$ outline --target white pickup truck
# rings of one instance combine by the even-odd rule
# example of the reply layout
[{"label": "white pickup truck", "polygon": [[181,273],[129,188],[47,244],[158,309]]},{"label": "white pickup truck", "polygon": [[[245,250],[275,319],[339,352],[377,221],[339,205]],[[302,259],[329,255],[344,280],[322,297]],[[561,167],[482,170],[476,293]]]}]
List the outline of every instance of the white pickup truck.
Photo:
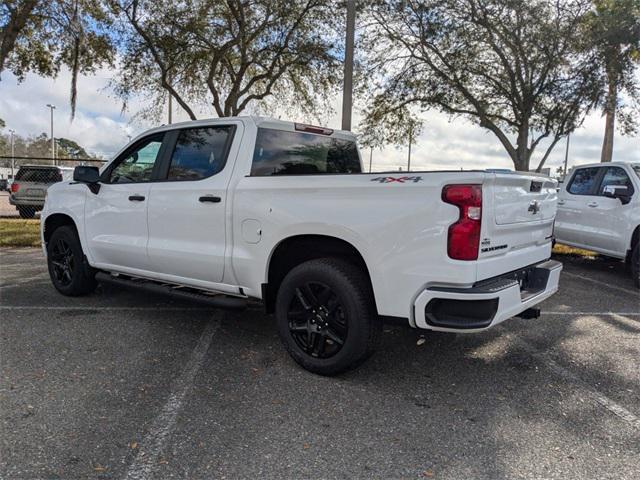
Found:
[{"label": "white pickup truck", "polygon": [[76,167],[73,181],[51,186],[42,216],[42,237],[52,283],[63,295],[89,294],[100,280],[139,286],[205,301],[224,307],[241,307],[249,297],[263,300],[267,312],[275,312],[279,335],[292,357],[307,370],[326,375],[336,374],[359,364],[374,351],[385,318],[400,319],[412,327],[451,332],[479,332],[514,316],[535,317],[540,313],[534,306],[557,291],[561,264],[550,259],[557,184],[546,177],[467,171],[364,174],[353,133],[257,117],[242,117],[197,121],[160,127],[140,135],[103,168]]},{"label": "white pickup truck", "polygon": [[640,162],[613,162],[582,165],[575,168],[567,181],[559,189],[558,210],[554,232],[557,242],[594,251],[606,256],[626,260],[630,265],[635,285],[640,288]]}]

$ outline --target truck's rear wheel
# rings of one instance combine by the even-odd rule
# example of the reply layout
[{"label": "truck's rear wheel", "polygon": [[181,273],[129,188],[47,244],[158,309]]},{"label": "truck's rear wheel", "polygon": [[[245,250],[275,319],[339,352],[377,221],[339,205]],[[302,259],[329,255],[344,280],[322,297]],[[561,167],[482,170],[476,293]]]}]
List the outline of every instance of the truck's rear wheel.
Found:
[{"label": "truck's rear wheel", "polygon": [[279,335],[286,348],[295,361],[309,371],[323,375],[334,375],[356,367],[372,354],[379,340],[382,326],[376,312],[371,288],[364,272],[356,266],[339,259],[327,258],[308,261],[292,269],[284,279],[278,291],[276,303],[276,316]]},{"label": "truck's rear wheel", "polygon": [[640,288],[640,241],[635,246],[632,254],[631,261],[631,270],[634,283],[636,287]]},{"label": "truck's rear wheel", "polygon": [[36,211],[37,210],[33,207],[29,206],[21,206],[17,207],[20,217],[26,219],[34,218]]},{"label": "truck's rear wheel", "polygon": [[74,228],[67,226],[62,226],[55,230],[47,244],[47,260],[50,277],[55,288],[61,293],[68,296],[77,296],[90,293],[96,288],[95,273],[85,261],[79,238]]}]

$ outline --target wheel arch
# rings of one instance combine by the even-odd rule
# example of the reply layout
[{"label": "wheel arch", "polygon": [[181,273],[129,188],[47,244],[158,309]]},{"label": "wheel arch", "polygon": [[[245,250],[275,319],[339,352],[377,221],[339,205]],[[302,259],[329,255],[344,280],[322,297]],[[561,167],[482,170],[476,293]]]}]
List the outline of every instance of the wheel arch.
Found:
[{"label": "wheel arch", "polygon": [[55,213],[47,216],[44,222],[43,231],[43,239],[45,248],[54,231],[59,228],[63,226],[71,226],[77,231],[75,232],[79,234],[78,228],[75,221],[71,216],[64,213]]},{"label": "wheel arch", "polygon": [[373,293],[371,276],[363,256],[353,244],[341,238],[329,235],[317,234],[296,234],[283,239],[275,245],[267,262],[266,283],[262,284],[262,296],[266,311],[272,313],[275,307],[275,299],[279,288],[286,274],[294,267],[304,262],[319,258],[334,257],[343,259],[359,267],[364,273],[369,283],[369,287]]},{"label": "wheel arch", "polygon": [[627,260],[630,260],[633,252],[634,247],[640,242],[640,225],[638,225],[633,232],[631,236],[631,241],[630,239],[629,248],[627,254]]}]

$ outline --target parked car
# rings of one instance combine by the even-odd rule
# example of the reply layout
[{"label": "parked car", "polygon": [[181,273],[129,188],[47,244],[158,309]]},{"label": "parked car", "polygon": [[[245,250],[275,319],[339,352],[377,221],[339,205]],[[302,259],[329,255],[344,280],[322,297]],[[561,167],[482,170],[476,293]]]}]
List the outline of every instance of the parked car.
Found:
[{"label": "parked car", "polygon": [[584,165],[575,168],[568,181],[563,183],[559,193],[558,210],[554,232],[557,242],[594,251],[606,256],[626,260],[630,265],[635,284],[640,288],[640,162],[612,162]]},{"label": "parked car", "polygon": [[15,206],[22,218],[33,218],[36,212],[42,210],[47,194],[48,188],[55,183],[65,180],[71,180],[73,175],[73,168],[54,166],[30,165],[20,167],[10,188],[11,193],[9,199],[10,204]]},{"label": "parked car", "polygon": [[9,189],[8,184],[8,180],[6,179],[0,179],[0,191],[8,191]]},{"label": "parked car", "polygon": [[64,295],[89,294],[100,280],[164,291],[226,307],[242,307],[248,298],[262,299],[267,312],[275,312],[279,334],[290,355],[305,369],[329,376],[361,364],[375,349],[385,317],[400,320],[412,327],[447,332],[479,332],[517,315],[536,318],[540,311],[534,307],[557,291],[561,264],[549,259],[556,206],[556,181],[534,175],[495,174],[478,171],[387,173],[364,174],[353,133],[263,118],[243,117],[190,122],[155,128],[137,138],[100,171],[93,167],[76,167],[73,180],[52,186],[42,214],[42,239],[53,286]]}]

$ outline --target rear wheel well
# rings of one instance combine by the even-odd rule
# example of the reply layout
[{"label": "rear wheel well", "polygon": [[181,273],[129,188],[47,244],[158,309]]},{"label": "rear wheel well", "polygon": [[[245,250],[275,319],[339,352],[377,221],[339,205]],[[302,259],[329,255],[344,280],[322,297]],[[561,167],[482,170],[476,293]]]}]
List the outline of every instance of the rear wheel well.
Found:
[{"label": "rear wheel well", "polygon": [[55,230],[63,226],[70,226],[74,228],[77,233],[77,228],[73,219],[69,216],[65,214],[52,214],[47,217],[45,221],[44,229],[44,233],[43,233],[45,245],[48,244],[49,240],[53,234]]},{"label": "rear wheel well", "polygon": [[285,239],[276,247],[270,259],[268,271],[268,283],[263,284],[262,293],[265,308],[268,313],[273,313],[278,290],[283,280],[289,271],[298,265],[307,261],[319,258],[340,258],[360,268],[364,273],[369,283],[368,287],[372,289],[370,276],[365,261],[357,249],[350,243],[334,237],[321,235],[300,235]]}]

